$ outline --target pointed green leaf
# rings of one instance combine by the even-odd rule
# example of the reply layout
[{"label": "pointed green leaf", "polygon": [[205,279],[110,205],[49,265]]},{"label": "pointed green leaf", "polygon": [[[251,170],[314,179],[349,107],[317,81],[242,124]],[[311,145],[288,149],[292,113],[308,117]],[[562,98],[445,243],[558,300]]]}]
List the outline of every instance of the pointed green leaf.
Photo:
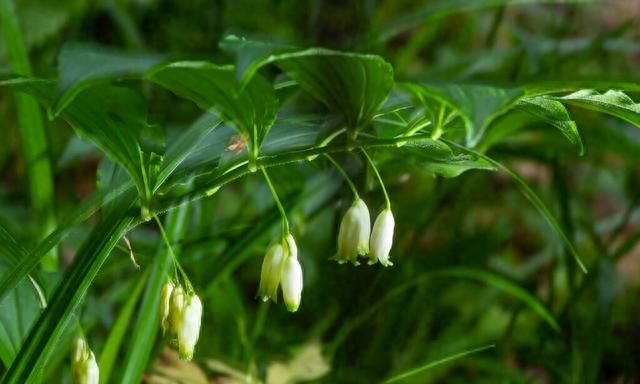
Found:
[{"label": "pointed green leaf", "polygon": [[587,273],[587,270],[572,242],[562,228],[560,224],[542,200],[528,184],[524,179],[504,165],[483,154],[448,140],[443,141],[462,150],[480,157],[484,159],[499,169],[507,173],[516,183],[522,193],[544,217],[562,241],[575,260],[582,272]]},{"label": "pointed green leaf", "polygon": [[584,149],[582,141],[576,123],[570,116],[563,104],[556,100],[545,96],[525,97],[517,104],[518,108],[527,112],[537,117],[556,128],[574,145],[577,147],[579,155],[583,155]]},{"label": "pointed green leaf", "polygon": [[246,38],[233,35],[226,35],[219,44],[220,48],[225,51],[234,55],[236,59],[236,76],[242,87],[246,85],[256,73],[259,68],[277,59],[277,54],[296,49],[291,45],[247,39]]},{"label": "pointed green leaf", "polygon": [[185,131],[176,138],[168,147],[161,166],[153,191],[156,192],[173,172],[194,152],[198,149],[201,142],[211,131],[220,126],[221,121],[218,117],[210,113],[205,113],[198,119]]},{"label": "pointed green leaf", "polygon": [[581,90],[566,96],[555,99],[569,104],[607,114],[620,118],[640,128],[640,103],[636,103],[628,96],[624,92],[617,90],[609,90],[602,94],[592,90]]},{"label": "pointed green leaf", "polygon": [[509,109],[525,94],[521,88],[499,88],[482,85],[436,84],[405,84],[404,86],[426,104],[431,100],[443,103],[453,110],[458,111],[465,123],[467,145],[474,147],[480,142],[486,130],[495,118],[499,117]]},{"label": "pointed green leaf", "polygon": [[145,270],[143,274],[138,278],[138,281],[122,308],[112,328],[101,352],[99,357],[100,383],[108,383],[125,335],[129,327],[131,319],[135,306],[139,299],[149,275],[148,270]]},{"label": "pointed green leaf", "polygon": [[103,81],[109,78],[137,75],[141,75],[154,66],[160,63],[164,59],[161,55],[146,53],[132,53],[120,51],[92,44],[68,43],[62,47],[58,58],[59,76],[60,77],[57,89],[57,100],[54,113],[56,116],[85,88],[98,81]]},{"label": "pointed green leaf", "polygon": [[220,66],[206,62],[177,62],[155,68],[147,75],[151,80],[180,96],[192,101],[205,111],[216,109],[226,123],[233,126],[240,134],[251,139],[251,147],[253,159],[257,157],[259,147],[275,120],[278,108],[278,104],[273,87],[269,82],[260,76],[254,76],[243,89],[239,90],[233,67],[229,66]]},{"label": "pointed green leaf", "polygon": [[285,72],[300,84],[302,88],[329,108],[343,117],[348,128],[352,130],[362,129],[371,121],[388,96],[394,84],[393,67],[381,57],[374,55],[341,52],[318,48],[312,48],[302,51],[282,54],[273,59]]}]

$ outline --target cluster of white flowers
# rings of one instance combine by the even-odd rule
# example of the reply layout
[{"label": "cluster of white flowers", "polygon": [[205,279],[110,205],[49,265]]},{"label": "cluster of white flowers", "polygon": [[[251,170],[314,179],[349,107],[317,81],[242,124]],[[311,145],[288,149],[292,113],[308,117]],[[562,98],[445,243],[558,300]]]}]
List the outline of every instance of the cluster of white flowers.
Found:
[{"label": "cluster of white flowers", "polygon": [[271,246],[268,251],[263,261],[258,295],[264,301],[270,300],[277,302],[279,285],[281,285],[284,300],[286,306],[289,311],[294,312],[298,310],[300,304],[303,285],[303,278],[302,269],[298,257],[298,250],[294,239],[291,234],[287,234],[281,241]]},{"label": "cluster of white flowers", "polygon": [[74,343],[72,354],[72,370],[77,384],[99,384],[99,368],[94,354],[89,347],[86,341],[83,337],[77,337]]},{"label": "cluster of white flowers", "polygon": [[363,200],[358,197],[347,211],[341,222],[338,238],[338,248],[335,260],[341,264],[349,262],[355,265],[359,265],[358,257],[368,255],[369,260],[367,264],[374,264],[379,261],[384,267],[393,265],[389,258],[389,254],[391,249],[395,224],[393,215],[390,208],[385,208],[377,217],[371,230],[370,214],[368,208]]},{"label": "cluster of white flowers", "polygon": [[163,332],[169,332],[178,348],[180,358],[184,360],[192,360],[194,349],[199,336],[202,314],[202,303],[198,296],[192,292],[187,292],[180,285],[176,286],[170,281],[167,281],[163,287],[161,295],[160,310],[160,319]]}]

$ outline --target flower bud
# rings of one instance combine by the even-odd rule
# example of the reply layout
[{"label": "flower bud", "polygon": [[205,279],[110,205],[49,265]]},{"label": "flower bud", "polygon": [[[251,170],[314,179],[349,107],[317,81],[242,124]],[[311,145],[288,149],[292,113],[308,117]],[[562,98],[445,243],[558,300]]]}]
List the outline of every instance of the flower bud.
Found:
[{"label": "flower bud", "polygon": [[167,281],[164,285],[162,289],[159,309],[160,315],[161,327],[164,334],[170,327],[170,321],[169,317],[170,311],[170,303],[172,294],[174,287],[173,283],[171,281]]},{"label": "flower bud", "polygon": [[296,312],[300,304],[303,285],[303,278],[302,269],[297,257],[297,247],[292,236],[289,234],[286,239],[287,251],[288,251],[282,269],[281,279],[283,295],[286,306],[289,311]]},{"label": "flower bud", "polygon": [[177,333],[179,357],[183,360],[191,360],[193,356],[194,348],[198,340],[200,330],[202,314],[202,305],[201,301],[197,295],[193,294],[187,298],[186,304],[181,312],[182,318],[180,322],[179,330]]},{"label": "flower bud", "polygon": [[99,369],[93,352],[89,348],[84,338],[78,337],[75,342],[73,351],[72,352],[72,368],[75,379],[78,384],[99,384]]},{"label": "flower bud", "polygon": [[185,306],[186,296],[184,289],[180,286],[178,286],[173,289],[169,305],[169,310],[168,327],[173,335],[177,335],[180,331],[182,325],[182,321],[183,317],[182,313]]},{"label": "flower bud", "polygon": [[338,250],[335,259],[341,264],[350,261],[355,265],[360,264],[357,260],[358,256],[363,256],[369,253],[369,239],[371,227],[369,211],[366,205],[362,199],[358,198],[347,211],[341,222],[338,238]]},{"label": "flower bud", "polygon": [[370,265],[379,260],[384,267],[394,265],[389,260],[389,253],[392,246],[394,228],[395,222],[391,210],[387,208],[378,215],[374,224],[370,239]]},{"label": "flower bud", "polygon": [[263,261],[262,265],[260,283],[258,292],[258,296],[264,301],[268,301],[270,299],[277,303],[278,289],[280,284],[280,280],[282,265],[284,258],[284,249],[282,244],[278,243],[270,247]]}]

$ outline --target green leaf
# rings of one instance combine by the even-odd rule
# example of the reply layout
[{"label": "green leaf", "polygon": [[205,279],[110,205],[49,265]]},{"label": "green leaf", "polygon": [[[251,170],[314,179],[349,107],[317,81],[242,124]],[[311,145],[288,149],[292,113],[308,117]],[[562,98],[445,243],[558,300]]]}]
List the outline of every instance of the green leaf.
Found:
[{"label": "green leaf", "polygon": [[[116,162],[125,168],[134,182],[141,196],[149,200],[151,193],[150,187],[154,182],[160,160],[158,153],[163,152],[162,143],[163,139],[162,134],[158,127],[147,124],[146,117],[146,101],[140,93],[128,88],[101,84],[83,88],[64,110],[61,117],[69,123],[80,136],[89,140]],[[14,90],[30,93],[46,106],[51,104],[55,93],[53,82],[37,79],[23,79],[19,78],[0,82],[0,86],[7,86]]]},{"label": "green leaf", "polygon": [[92,44],[68,43],[62,47],[58,58],[59,74],[60,78],[57,89],[57,102],[53,113],[56,117],[76,97],[80,94],[82,90],[95,83],[117,77],[141,75],[163,60],[163,56],[149,53],[134,53],[124,52]]},{"label": "green leaf", "polygon": [[118,316],[110,331],[109,336],[106,341],[99,357],[100,379],[100,383],[108,383],[111,376],[114,365],[122,344],[125,335],[129,327],[132,315],[139,298],[147,281],[149,274],[147,269],[138,279],[138,281],[123,307],[122,307]]},{"label": "green leaf", "polygon": [[220,48],[225,51],[234,55],[236,59],[236,77],[242,88],[246,85],[261,67],[270,63],[277,59],[277,54],[295,49],[295,47],[285,44],[247,39],[246,38],[233,35],[226,35],[219,43]]},{"label": "green leaf", "polygon": [[151,80],[180,96],[192,101],[205,111],[215,109],[226,123],[232,126],[242,135],[251,140],[251,159],[257,158],[259,147],[275,120],[278,108],[278,104],[273,87],[269,82],[260,76],[254,76],[245,87],[240,90],[234,74],[234,68],[230,66],[220,66],[206,62],[175,62],[155,68],[147,75]]},{"label": "green leaf", "polygon": [[465,124],[467,145],[474,147],[479,143],[487,129],[494,119],[505,113],[509,109],[524,95],[524,90],[517,88],[499,88],[483,85],[433,84],[404,84],[404,87],[415,95],[426,104],[431,100],[443,103],[460,114]]},{"label": "green leaf", "polygon": [[395,157],[399,156],[405,158],[414,159],[418,159],[418,166],[431,172],[447,177],[456,177],[466,171],[475,169],[482,170],[497,170],[494,166],[485,160],[477,156],[459,153],[454,153],[451,148],[441,141],[426,138],[419,141],[410,142],[403,146],[399,152],[396,150],[390,150],[390,156]]},{"label": "green leaf", "polygon": [[475,0],[471,1],[467,0],[433,0],[418,8],[411,12],[392,19],[382,27],[378,39],[384,41],[389,39],[396,35],[413,28],[420,23],[436,17],[443,17],[455,13],[466,11],[471,11],[497,7],[541,3],[587,3],[593,0]]},{"label": "green leaf", "polygon": [[[153,262],[142,301],[132,329],[125,358],[125,367],[119,382],[124,383],[140,383],[148,363],[159,328],[160,322],[158,311],[162,286],[166,281],[172,262],[169,252],[161,245]],[[179,245],[185,234],[188,224],[190,205],[186,203],[170,212],[166,217],[164,226],[169,240],[172,244],[174,252],[178,255],[180,251]]]},{"label": "green leaf", "polygon": [[555,99],[569,104],[607,114],[620,118],[640,128],[640,103],[636,103],[628,96],[624,92],[617,90],[609,90],[602,94],[592,90],[581,90],[560,98]]},{"label": "green leaf", "polygon": [[[49,157],[43,155],[49,152],[45,127],[41,111],[36,100],[33,96],[25,94],[15,94],[18,117],[18,126],[22,147],[22,152],[26,164],[32,208],[35,216],[38,220],[38,234],[40,240],[45,237],[55,228],[54,193],[53,176]],[[27,50],[24,44],[17,17],[11,0],[0,0],[0,22],[9,57],[12,70],[16,73],[26,76],[31,76],[31,67]],[[53,248],[43,261],[43,267],[48,270],[56,270],[58,266],[58,256],[57,249]]]},{"label": "green leaf", "polygon": [[159,160],[159,155],[163,150],[157,142],[163,140],[157,137],[162,135],[156,128],[148,125],[146,121],[146,103],[142,95],[128,88],[101,85],[83,89],[78,95],[68,106],[63,113],[62,117],[69,122],[79,135],[91,141],[110,157],[114,161],[123,166],[132,178],[140,194],[149,198],[151,185],[154,181],[156,172],[154,170]]},{"label": "green leaf", "polygon": [[445,357],[440,359],[423,365],[419,367],[400,374],[394,376],[382,382],[382,384],[395,383],[393,382],[401,381],[405,379],[428,370],[450,362],[456,360],[463,358],[476,353],[483,352],[495,348],[495,345],[487,345],[487,346],[476,348]]},{"label": "green leaf", "polygon": [[19,261],[8,273],[4,274],[0,280],[0,300],[6,296],[24,277],[34,269],[51,248],[57,245],[66,235],[70,231],[71,227],[85,220],[101,207],[101,204],[105,204],[134,189],[131,184],[128,183],[112,190],[106,190],[98,192],[86,199],[72,212],[59,222],[57,229],[51,233],[48,237],[43,240],[28,254],[23,257],[19,258]]},{"label": "green leaf", "polygon": [[549,97],[543,96],[537,96],[535,97],[526,97],[519,101],[517,107],[537,117],[556,128],[574,145],[577,147],[579,155],[583,156],[584,150],[582,141],[576,124],[570,116],[563,104]]},{"label": "green leaf", "polygon": [[307,50],[283,54],[271,59],[289,75],[295,80],[312,96],[327,106],[331,110],[342,116],[348,129],[355,130],[364,128],[373,118],[388,96],[394,84],[393,67],[381,57],[374,55],[341,52],[318,48],[312,48]]},{"label": "green leaf", "polygon": [[[0,302],[0,360],[5,367],[9,367],[20,348],[32,324],[33,324],[41,310],[41,305],[38,296],[33,294],[33,290],[28,281],[23,280],[5,297]],[[0,263],[0,276],[4,276],[10,270]]]},{"label": "green leaf", "polygon": [[134,218],[128,214],[130,206],[126,206],[106,217],[95,227],[90,235],[78,252],[72,264],[56,288],[46,309],[38,318],[16,358],[3,377],[1,383],[6,384],[19,384],[40,380],[47,364],[48,359],[70,324],[74,314],[81,304],[91,284],[110,252],[119,240],[125,233]]},{"label": "green leaf", "polygon": [[563,231],[562,227],[555,218],[551,212],[540,198],[526,182],[526,181],[517,174],[505,166],[485,155],[456,143],[447,140],[443,140],[447,143],[469,153],[476,155],[483,158],[501,170],[507,173],[516,183],[523,194],[543,216],[551,226],[558,236],[564,243],[578,265],[582,272],[587,273],[587,270],[577,251],[567,235]]},{"label": "green leaf", "polygon": [[198,119],[185,131],[176,138],[168,147],[162,162],[153,191],[155,193],[176,169],[193,153],[199,148],[199,145],[208,134],[216,128],[220,126],[221,121],[218,117],[210,113],[205,113]]},{"label": "green leaf", "polygon": [[556,331],[561,330],[555,318],[539,299],[533,295],[516,283],[496,273],[475,268],[470,268],[458,267],[456,268],[448,268],[435,272],[436,275],[470,279],[479,281],[492,286],[516,298],[522,302],[545,321],[552,328]]}]

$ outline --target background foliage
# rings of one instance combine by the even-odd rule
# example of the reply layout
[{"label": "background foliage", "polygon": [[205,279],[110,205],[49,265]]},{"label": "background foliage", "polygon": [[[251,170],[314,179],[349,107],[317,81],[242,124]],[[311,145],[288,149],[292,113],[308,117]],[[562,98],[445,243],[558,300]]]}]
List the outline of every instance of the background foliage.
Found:
[{"label": "background foliage", "polygon": [[[0,372],[3,383],[70,382],[69,349],[73,336],[83,331],[99,360],[102,382],[203,383],[211,382],[442,383],[636,383],[639,379],[640,215],[640,160],[639,3],[634,1],[450,0],[259,1],[79,0],[0,0],[0,117]],[[391,197],[396,226],[391,267],[339,265],[329,259],[335,254],[338,223],[353,198],[339,174],[321,154],[330,153],[348,170],[375,217],[385,204],[381,189],[357,148],[365,148],[374,156]],[[180,362],[159,331],[158,306],[160,291],[171,261],[152,216],[160,214],[169,237],[205,306],[203,326],[194,362]],[[300,250],[305,282],[301,309],[295,314],[255,298],[263,254],[279,232],[279,213],[256,165],[267,167],[287,211]]]}]

